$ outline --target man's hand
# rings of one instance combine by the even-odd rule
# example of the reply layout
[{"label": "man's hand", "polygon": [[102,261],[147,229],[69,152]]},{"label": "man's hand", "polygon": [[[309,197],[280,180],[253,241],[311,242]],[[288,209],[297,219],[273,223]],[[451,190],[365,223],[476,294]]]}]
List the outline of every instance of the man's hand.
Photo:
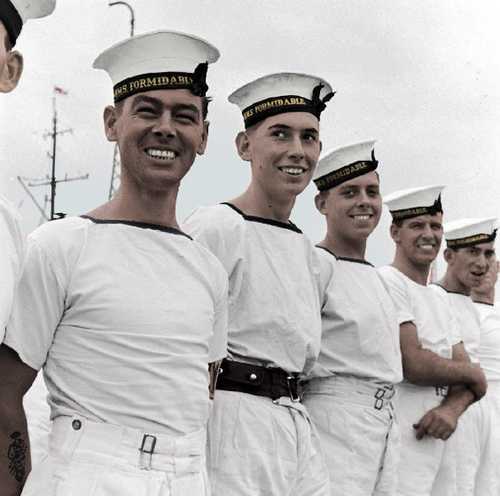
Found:
[{"label": "man's hand", "polygon": [[416,438],[420,440],[427,435],[438,439],[447,440],[453,433],[457,427],[458,417],[455,411],[445,405],[440,405],[430,410],[422,417],[418,423],[413,425],[413,426],[416,431]]}]

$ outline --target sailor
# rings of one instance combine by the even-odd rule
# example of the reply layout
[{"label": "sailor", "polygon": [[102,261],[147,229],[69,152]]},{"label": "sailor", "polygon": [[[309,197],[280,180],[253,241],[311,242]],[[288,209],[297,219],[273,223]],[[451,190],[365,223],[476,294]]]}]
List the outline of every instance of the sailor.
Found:
[{"label": "sailor", "polygon": [[322,157],[313,178],[319,191],[315,199],[317,210],[326,217],[327,234],[318,247],[318,253],[325,267],[324,273],[334,275],[326,284],[321,311],[323,329],[321,351],[304,392],[304,402],[318,430],[330,475],[332,496],[350,495],[354,496],[391,495],[395,492],[398,440],[391,400],[394,394],[394,385],[402,380],[401,355],[399,345],[399,323],[395,307],[379,273],[365,258],[367,239],[379,223],[382,210],[382,201],[373,140],[336,149]]},{"label": "sailor", "polygon": [[333,95],[330,85],[319,77],[294,73],[278,73],[262,77],[236,90],[228,99],[242,110],[245,127],[236,137],[237,150],[242,160],[250,162],[251,180],[245,192],[229,202],[197,209],[187,220],[183,227],[218,256],[229,276],[229,304],[228,359],[223,362],[217,385],[217,393],[209,426],[209,469],[213,493],[226,496],[287,495],[328,495],[328,474],[320,452],[319,443],[301,399],[298,383],[301,375],[309,372],[319,353],[321,328],[318,281],[319,270],[313,245],[289,219],[296,198],[310,182],[320,153],[319,120],[326,103]]},{"label": "sailor", "polygon": [[481,422],[478,434],[471,442],[476,442],[475,447],[469,443],[468,449],[472,449],[479,453],[479,471],[476,476],[474,496],[497,496],[500,492],[500,473],[498,469],[498,461],[500,457],[500,312],[495,300],[495,287],[498,277],[498,263],[495,256],[491,261],[489,269],[480,285],[471,289],[471,295],[480,316],[481,326],[481,338],[477,356],[485,373],[488,383],[488,390],[485,396],[478,404],[481,409]]},{"label": "sailor", "polygon": [[[494,242],[496,235],[496,218],[486,218],[482,219],[461,219],[445,225],[444,234],[446,242],[444,257],[447,264],[446,271],[442,279],[431,287],[442,294],[446,299],[458,322],[466,351],[474,364],[480,365],[478,354],[481,338],[480,317],[470,296],[473,288],[480,286],[495,258]],[[476,402],[461,418],[455,438],[457,473],[457,496],[474,496],[476,483],[485,476],[481,471],[487,467],[481,465],[480,436],[484,420],[483,402]]]},{"label": "sailor", "polygon": [[22,495],[161,495],[208,495],[204,457],[206,442],[206,424],[210,407],[208,365],[227,355],[227,275],[215,256],[179,229],[176,219],[176,198],[181,181],[197,156],[203,154],[208,139],[206,66],[219,58],[217,49],[200,38],[175,32],[159,31],[130,38],[101,53],[93,65],[108,72],[114,84],[115,104],[104,109],[104,125],[107,139],[118,144],[122,163],[121,185],[115,197],[83,217],[68,217],[42,226],[29,237],[27,257],[0,357],[0,450],[9,455],[0,461],[0,488],[10,494],[19,494],[29,471],[29,451],[21,400],[39,369],[44,368],[53,420],[49,456],[30,473]]},{"label": "sailor", "polygon": [[431,264],[438,254],[443,235],[441,193],[443,186],[429,186],[396,192],[386,197],[385,201],[392,215],[391,236],[397,247],[392,265],[378,269],[385,280],[403,322],[400,326],[400,342],[403,362],[404,380],[398,388],[395,405],[399,420],[401,436],[401,455],[398,473],[398,488],[396,494],[403,496],[428,496],[432,493],[441,495],[456,495],[453,465],[448,464],[444,456],[445,442],[455,430],[458,419],[468,406],[483,396],[486,390],[486,380],[481,369],[471,364],[465,351],[457,322],[445,296],[427,286]]},{"label": "sailor", "polygon": [[[15,89],[21,76],[23,68],[23,57],[14,47],[24,25],[28,20],[45,17],[51,14],[55,10],[56,0],[3,0],[0,4],[0,92],[7,93]],[[11,311],[13,297],[20,274],[24,256],[24,238],[20,225],[20,219],[17,211],[5,198],[0,195],[0,273],[1,277],[0,290],[0,344],[3,340],[5,328]],[[30,433],[31,451],[33,463],[42,458],[47,452],[47,441],[49,429],[49,409],[46,399],[47,390],[40,374],[31,389],[24,399],[24,406],[28,420],[28,425]]]}]

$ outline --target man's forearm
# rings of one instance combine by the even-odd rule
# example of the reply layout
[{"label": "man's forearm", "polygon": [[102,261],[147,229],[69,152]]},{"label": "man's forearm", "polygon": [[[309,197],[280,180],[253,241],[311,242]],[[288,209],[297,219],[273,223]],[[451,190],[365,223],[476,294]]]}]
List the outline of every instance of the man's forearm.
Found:
[{"label": "man's forearm", "polygon": [[443,399],[442,405],[453,410],[457,417],[457,418],[464,413],[464,412],[470,405],[476,401],[475,395],[471,390],[464,386],[457,385],[449,388],[448,394],[444,400]]},{"label": "man's forearm", "polygon": [[431,351],[422,348],[403,357],[403,366],[405,378],[410,382],[417,385],[426,386],[440,386],[466,384],[471,384],[474,373],[474,366],[468,363],[442,357]]},{"label": "man's forearm", "polygon": [[13,407],[0,400],[0,496],[18,496],[21,492],[25,481],[28,474],[31,469],[31,465],[28,434],[25,414],[21,404]]}]

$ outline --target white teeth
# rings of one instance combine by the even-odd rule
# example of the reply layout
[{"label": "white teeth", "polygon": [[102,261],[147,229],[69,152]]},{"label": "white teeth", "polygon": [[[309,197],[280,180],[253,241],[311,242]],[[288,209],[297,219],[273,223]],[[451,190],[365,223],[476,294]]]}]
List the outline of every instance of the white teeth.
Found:
[{"label": "white teeth", "polygon": [[420,244],[422,245],[418,245],[418,247],[423,249],[426,250],[430,250],[434,248],[434,245],[430,244]]},{"label": "white teeth", "polygon": [[360,220],[369,220],[370,216],[368,215],[354,215],[354,218]]},{"label": "white teeth", "polygon": [[153,158],[161,159],[166,160],[171,160],[175,159],[176,154],[174,151],[168,150],[162,150],[150,148],[146,150],[146,153]]},{"label": "white teeth", "polygon": [[282,171],[292,175],[299,175],[303,173],[304,171],[304,169],[303,168],[295,167],[281,167],[280,170],[282,170]]}]

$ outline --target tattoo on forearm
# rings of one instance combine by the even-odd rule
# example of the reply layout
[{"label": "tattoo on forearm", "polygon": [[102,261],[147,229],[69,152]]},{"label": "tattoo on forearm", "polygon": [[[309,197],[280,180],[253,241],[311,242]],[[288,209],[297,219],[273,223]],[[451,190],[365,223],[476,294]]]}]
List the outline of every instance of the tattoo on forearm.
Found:
[{"label": "tattoo on forearm", "polygon": [[9,472],[15,479],[16,481],[21,482],[24,480],[26,473],[26,461],[27,443],[22,437],[20,432],[16,431],[11,434],[10,438],[12,441],[8,448]]}]

